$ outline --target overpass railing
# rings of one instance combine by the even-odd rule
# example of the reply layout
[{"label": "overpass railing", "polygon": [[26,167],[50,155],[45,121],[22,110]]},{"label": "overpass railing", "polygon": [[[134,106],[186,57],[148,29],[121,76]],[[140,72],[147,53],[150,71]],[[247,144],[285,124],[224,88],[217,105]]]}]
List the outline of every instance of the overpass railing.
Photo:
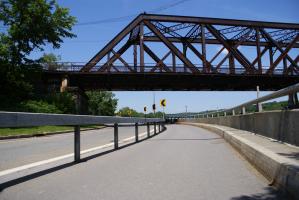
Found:
[{"label": "overpass railing", "polygon": [[256,111],[258,112],[262,112],[263,110],[262,103],[267,101],[286,96],[289,96],[289,102],[294,105],[291,106],[295,107],[299,105],[298,100],[297,94],[299,91],[299,83],[290,86],[274,92],[270,94],[264,96],[241,104],[237,106],[228,109],[224,109],[213,112],[197,114],[198,115],[193,115],[183,116],[179,118],[204,118],[215,117],[231,115],[236,115],[238,112],[242,114],[246,114],[246,109],[250,106],[255,105],[256,107]]},{"label": "overpass railing", "polygon": [[[55,72],[55,71],[60,72],[79,72],[85,65],[85,63],[77,62],[58,62],[56,63],[42,63],[43,69],[44,71]],[[121,64],[114,64],[109,73],[126,73],[132,72],[141,72],[141,67],[139,66],[134,67],[134,63],[128,63],[131,69],[131,70],[127,67]],[[168,73],[161,68],[156,66],[156,63],[145,63],[145,66],[142,67],[144,73]],[[165,65],[172,71],[170,73],[192,73],[190,69],[184,66],[184,64],[176,64],[174,72],[173,70],[173,66],[169,63]],[[231,74],[230,70],[229,65],[222,64],[220,68],[212,67],[211,71],[206,73],[217,74]],[[247,73],[245,68],[240,65],[236,65],[234,69],[234,74],[241,75]],[[278,66],[278,67],[274,69],[273,74],[276,75],[281,75],[285,74],[282,66]],[[90,73],[98,72],[98,71],[104,63],[100,63],[91,69]],[[203,71],[203,64],[195,64],[195,66],[199,71]],[[265,66],[262,70],[261,74],[266,74],[269,66]],[[151,70],[155,67],[155,71]],[[103,72],[107,74],[107,71]]]},{"label": "overpass railing", "polygon": [[150,137],[150,126],[153,125],[154,127],[154,134],[157,134],[157,125],[159,133],[165,129],[164,123],[165,119],[155,118],[148,118],[126,117],[104,116],[79,115],[57,114],[32,113],[16,112],[6,112],[0,111],[0,127],[5,128],[25,127],[29,127],[51,125],[63,125],[74,126],[74,158],[75,162],[80,162],[80,126],[85,125],[89,125],[102,124],[114,127],[114,148],[118,150],[118,126],[135,126],[135,142],[139,142],[138,133],[138,126],[147,126],[147,137]]}]

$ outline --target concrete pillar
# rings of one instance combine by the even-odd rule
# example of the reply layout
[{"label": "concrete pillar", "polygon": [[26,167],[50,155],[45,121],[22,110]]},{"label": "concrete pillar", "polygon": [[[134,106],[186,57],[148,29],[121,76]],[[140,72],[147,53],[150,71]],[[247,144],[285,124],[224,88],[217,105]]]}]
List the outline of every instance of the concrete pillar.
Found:
[{"label": "concrete pillar", "polygon": [[242,107],[242,113],[243,115],[246,114],[246,108],[244,107]]},{"label": "concrete pillar", "polygon": [[76,162],[80,162],[80,126],[75,126],[74,129],[74,161]]},{"label": "concrete pillar", "polygon": [[257,112],[262,112],[263,110],[262,103],[257,103]]},{"label": "concrete pillar", "polygon": [[64,76],[62,79],[60,87],[60,92],[65,92],[69,84],[69,80],[68,76]]},{"label": "concrete pillar", "polygon": [[290,109],[299,108],[298,98],[297,93],[291,93],[293,94],[289,94],[288,104],[288,108]]},{"label": "concrete pillar", "polygon": [[228,113],[224,112],[224,116],[228,115],[226,114]]},{"label": "concrete pillar", "polygon": [[235,113],[235,110],[232,110],[232,114],[234,117]]},{"label": "concrete pillar", "polygon": [[118,149],[118,125],[116,122],[114,125],[114,149]]},{"label": "concrete pillar", "polygon": [[139,136],[138,133],[139,135],[138,130],[138,123],[135,123],[135,142],[137,143],[139,140]]}]

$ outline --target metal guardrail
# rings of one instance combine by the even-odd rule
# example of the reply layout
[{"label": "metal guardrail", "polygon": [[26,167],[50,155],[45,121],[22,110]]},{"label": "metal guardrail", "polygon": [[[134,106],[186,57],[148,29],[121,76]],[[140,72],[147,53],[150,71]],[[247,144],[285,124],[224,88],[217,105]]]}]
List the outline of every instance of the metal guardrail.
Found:
[{"label": "metal guardrail", "polygon": [[74,158],[75,162],[80,162],[80,126],[83,125],[108,124],[112,124],[114,128],[114,148],[118,150],[118,130],[119,124],[124,124],[128,125],[135,126],[135,142],[139,142],[138,133],[138,127],[141,125],[147,125],[147,137],[150,137],[150,125],[154,125],[154,134],[157,135],[157,125],[159,133],[165,129],[164,119],[156,118],[147,118],[125,117],[97,116],[85,115],[52,114],[38,113],[12,112],[6,112],[0,111],[0,127],[5,127],[9,128],[16,127],[31,127],[35,126],[56,125],[67,125],[74,126]]},{"label": "metal guardrail", "polygon": [[218,118],[222,113],[225,117],[226,116],[230,113],[232,114],[230,115],[235,115],[237,111],[241,111],[242,114],[246,114],[246,107],[253,105],[257,105],[257,112],[261,112],[263,111],[261,103],[281,97],[289,95],[297,95],[295,94],[299,92],[299,83],[290,86],[274,92],[272,93],[256,99],[246,102],[234,107],[227,109],[223,109],[218,111],[205,113],[194,115],[183,116],[179,118],[200,118],[198,117],[204,118],[217,116]]}]

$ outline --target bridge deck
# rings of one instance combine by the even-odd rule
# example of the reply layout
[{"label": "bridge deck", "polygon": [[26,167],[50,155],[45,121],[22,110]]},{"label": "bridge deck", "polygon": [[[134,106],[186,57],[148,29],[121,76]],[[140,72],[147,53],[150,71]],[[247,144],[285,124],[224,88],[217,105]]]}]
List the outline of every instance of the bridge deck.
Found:
[{"label": "bridge deck", "polygon": [[85,90],[103,89],[104,90],[124,90],[131,91],[133,90],[142,91],[161,90],[188,91],[211,90],[216,91],[249,91],[256,90],[257,84],[261,90],[275,91],[299,82],[299,76],[271,75],[248,75],[238,74],[234,75],[224,74],[202,74],[180,73],[103,73],[94,73],[55,71],[49,71],[42,74],[44,75],[45,85],[51,85],[51,81],[56,80],[57,86],[59,89],[62,78],[67,76],[69,80],[68,86],[73,87],[79,87]]}]

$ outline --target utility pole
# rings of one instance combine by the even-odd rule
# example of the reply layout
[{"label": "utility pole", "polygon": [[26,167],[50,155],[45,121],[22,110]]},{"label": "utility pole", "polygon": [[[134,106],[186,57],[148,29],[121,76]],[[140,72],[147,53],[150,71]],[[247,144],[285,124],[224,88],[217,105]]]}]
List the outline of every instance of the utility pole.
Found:
[{"label": "utility pole", "polygon": [[187,115],[188,107],[189,106],[185,105],[185,109],[186,117],[187,119]]},{"label": "utility pole", "polygon": [[[257,110],[258,112],[262,112],[263,108],[262,109],[262,104],[258,102],[257,101],[256,107],[257,105]],[[257,99],[258,99],[260,95],[260,91],[259,86],[256,87],[257,93]]]}]

